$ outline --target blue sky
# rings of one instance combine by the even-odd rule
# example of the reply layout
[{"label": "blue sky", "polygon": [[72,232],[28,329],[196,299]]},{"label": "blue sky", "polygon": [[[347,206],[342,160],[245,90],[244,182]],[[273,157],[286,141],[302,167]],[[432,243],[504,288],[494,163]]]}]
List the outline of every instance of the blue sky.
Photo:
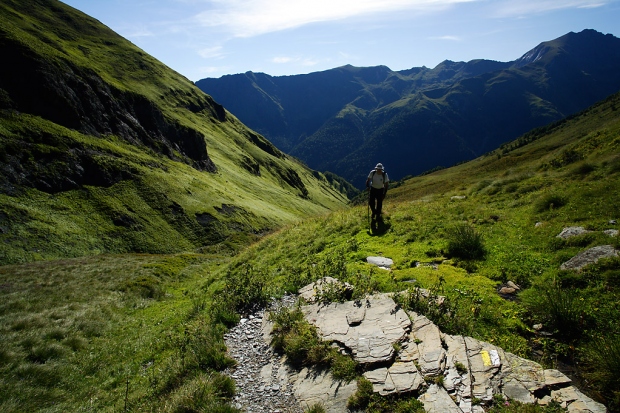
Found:
[{"label": "blue sky", "polygon": [[620,36],[620,0],[291,0],[62,0],[95,18],[192,81],[249,71],[262,72],[275,76],[301,74],[325,70],[344,65],[365,66],[386,65],[394,71],[424,66],[432,68],[443,60],[464,61],[480,58],[502,61],[512,61],[544,41],[555,39],[571,31],[578,32],[586,28]]}]

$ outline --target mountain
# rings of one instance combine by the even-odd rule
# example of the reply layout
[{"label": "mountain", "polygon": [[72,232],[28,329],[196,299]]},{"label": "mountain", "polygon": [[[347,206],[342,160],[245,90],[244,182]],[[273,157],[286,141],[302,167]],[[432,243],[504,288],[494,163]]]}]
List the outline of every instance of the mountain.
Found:
[{"label": "mountain", "polygon": [[377,162],[384,162],[392,179],[418,174],[438,166],[448,166],[486,153],[530,130],[582,110],[620,89],[620,39],[591,30],[569,33],[555,40],[542,43],[515,61],[505,63],[486,60],[463,62],[444,61],[432,70],[425,67],[395,72],[384,66],[361,68],[347,66],[305,75],[273,77],[262,73],[247,73],[200,80],[195,84],[250,126],[283,150],[299,158],[315,169],[332,171],[359,186],[363,185],[366,172]]},{"label": "mountain", "polygon": [[229,240],[232,244],[312,214],[321,213],[345,205],[347,185],[341,180],[308,169],[250,129],[193,84],[89,16],[54,0],[29,1],[1,0],[0,49],[4,64],[0,65],[0,253],[0,263],[4,263],[108,252],[172,252],[190,250]]}]

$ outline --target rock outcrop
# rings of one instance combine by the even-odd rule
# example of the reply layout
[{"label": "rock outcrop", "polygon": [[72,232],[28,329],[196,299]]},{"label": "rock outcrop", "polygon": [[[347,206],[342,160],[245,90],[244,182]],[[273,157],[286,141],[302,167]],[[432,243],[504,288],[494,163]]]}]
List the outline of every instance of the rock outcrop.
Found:
[{"label": "rock outcrop", "polygon": [[[525,403],[549,404],[554,399],[572,412],[606,413],[606,407],[588,397],[575,388],[568,377],[556,370],[543,368],[540,364],[517,356],[489,343],[467,337],[444,334],[425,316],[413,312],[407,313],[397,305],[389,294],[379,294],[362,300],[322,305],[315,303],[301,307],[306,319],[316,326],[323,340],[332,342],[362,365],[364,375],[373,385],[373,390],[381,395],[409,394],[419,398],[427,412],[484,413],[483,406],[490,403],[496,394]],[[237,407],[247,412],[273,411],[278,412],[298,412],[320,403],[328,413],[346,413],[347,400],[357,391],[357,383],[334,380],[330,372],[311,367],[296,370],[274,354],[260,339],[270,341],[271,324],[261,313],[252,320],[245,320],[238,331],[234,329],[227,335],[227,345],[234,347],[230,355],[241,361],[237,367],[229,372],[237,381],[240,395],[236,396]],[[257,323],[262,316],[262,335]],[[244,339],[246,351],[241,351]]]},{"label": "rock outcrop", "polygon": [[618,256],[618,251],[611,245],[604,245],[591,248],[580,253],[564,263],[560,267],[561,270],[580,270],[587,265],[595,263],[600,259],[605,258],[609,258]]}]

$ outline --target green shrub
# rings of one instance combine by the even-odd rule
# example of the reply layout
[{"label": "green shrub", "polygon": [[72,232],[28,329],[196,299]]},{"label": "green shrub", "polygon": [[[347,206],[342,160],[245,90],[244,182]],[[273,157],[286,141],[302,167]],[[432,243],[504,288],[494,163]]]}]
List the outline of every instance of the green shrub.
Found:
[{"label": "green shrub", "polygon": [[534,203],[534,208],[536,212],[540,213],[549,211],[555,209],[561,208],[567,204],[566,198],[558,194],[548,194],[550,193],[544,195],[540,198]]},{"label": "green shrub", "polygon": [[578,338],[582,334],[584,325],[589,317],[586,310],[586,304],[578,295],[574,290],[567,289],[563,289],[556,285],[538,288],[535,293],[522,296],[524,304],[532,314],[534,319],[538,320],[544,324],[547,329],[557,332],[558,336],[570,339]]},{"label": "green shrub", "polygon": [[330,370],[334,379],[344,381],[348,383],[355,379],[358,375],[358,364],[352,357],[345,355],[341,354],[337,349],[332,349],[331,362],[331,366]]},{"label": "green shrub", "polygon": [[351,410],[361,410],[365,409],[368,405],[373,395],[373,386],[371,382],[367,379],[362,377],[357,380],[357,392],[350,396],[347,402],[347,407]]},{"label": "green shrub", "polygon": [[477,232],[474,228],[467,224],[461,224],[447,230],[447,241],[448,239],[447,252],[448,256],[464,259],[482,259],[486,254],[482,235]]},{"label": "green shrub", "polygon": [[589,346],[586,351],[586,357],[590,363],[589,371],[586,375],[594,384],[602,394],[606,395],[607,404],[611,411],[618,411],[620,408],[620,336],[616,335],[614,336],[601,336],[595,339]]},{"label": "green shrub", "polygon": [[227,404],[234,394],[234,383],[231,378],[217,373],[210,374],[202,373],[196,377],[185,382],[171,394],[169,399],[161,410],[162,412],[169,413],[185,412],[190,413],[196,412],[215,413],[239,413],[239,411]]},{"label": "green shrub", "polygon": [[305,409],[305,413],[325,413],[325,409],[322,404],[314,404],[306,410]]},{"label": "green shrub", "polygon": [[267,294],[266,285],[267,276],[264,271],[256,268],[249,264],[244,264],[236,268],[228,270],[225,277],[225,286],[223,292],[222,297],[225,302],[229,303],[231,307],[238,311],[245,312],[250,312],[255,309],[263,306],[269,301],[269,295]]}]

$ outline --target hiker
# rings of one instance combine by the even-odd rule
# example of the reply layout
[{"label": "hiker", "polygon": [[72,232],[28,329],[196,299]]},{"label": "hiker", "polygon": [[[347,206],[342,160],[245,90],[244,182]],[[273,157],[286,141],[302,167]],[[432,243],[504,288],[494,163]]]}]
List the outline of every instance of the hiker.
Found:
[{"label": "hiker", "polygon": [[366,187],[369,188],[369,205],[372,212],[372,218],[374,219],[382,214],[382,204],[387,192],[389,180],[387,173],[385,172],[382,164],[378,163],[375,168],[369,174],[366,183]]}]

